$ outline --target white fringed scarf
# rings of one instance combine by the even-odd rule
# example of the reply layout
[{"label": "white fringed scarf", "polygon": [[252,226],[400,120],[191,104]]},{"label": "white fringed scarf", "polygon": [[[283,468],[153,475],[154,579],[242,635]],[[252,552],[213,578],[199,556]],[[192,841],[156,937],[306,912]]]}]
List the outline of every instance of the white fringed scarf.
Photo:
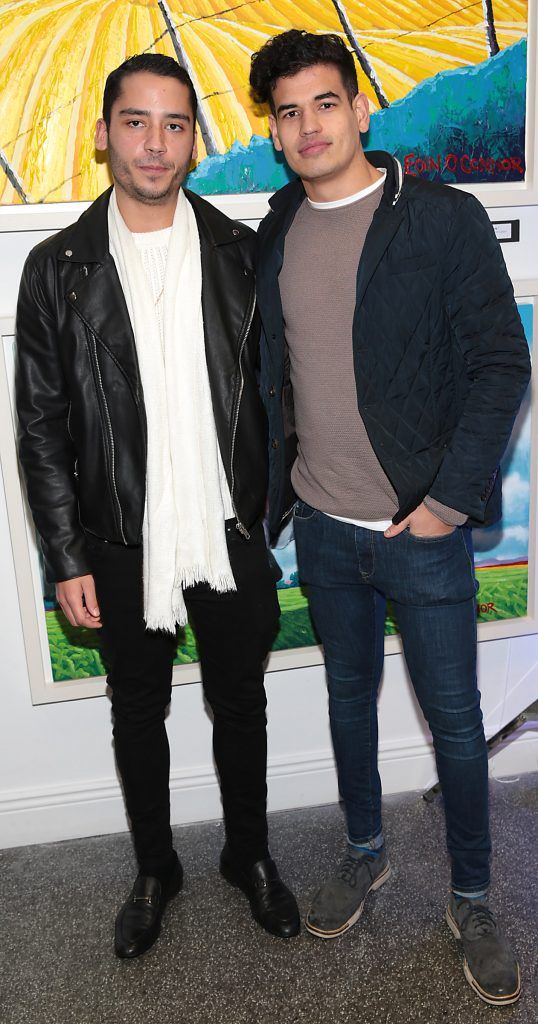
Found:
[{"label": "white fringed scarf", "polygon": [[110,251],[115,261],[134,332],[145,405],[148,436],[146,500],[143,530],[144,612],[147,629],[175,632],[176,624],[184,625],[188,619],[182,589],[198,582],[207,582],[213,590],[222,592],[236,589],[227,550],[224,522],[230,499],[220,460],[205,353],[201,297],[201,267],[200,244],[195,215],[182,190],[180,190],[169,243],[163,294],[163,331],[161,337],[151,291],[136,244],[119,211],[113,189],[108,212]]}]

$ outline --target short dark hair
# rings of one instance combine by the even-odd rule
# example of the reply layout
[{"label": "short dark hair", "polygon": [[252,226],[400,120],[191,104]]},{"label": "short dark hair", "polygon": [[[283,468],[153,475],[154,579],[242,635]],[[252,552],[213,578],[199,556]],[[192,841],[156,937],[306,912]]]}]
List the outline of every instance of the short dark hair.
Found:
[{"label": "short dark hair", "polygon": [[147,72],[163,77],[175,78],[188,88],[193,117],[194,127],[197,113],[197,96],[191,78],[185,69],[173,58],[162,54],[154,53],[144,53],[132,56],[109,74],[106,80],[103,97],[103,118],[108,130],[110,123],[112,106],[121,93],[122,82],[125,77],[140,72]]},{"label": "short dark hair", "polygon": [[272,112],[275,113],[272,95],[278,79],[292,76],[309,67],[320,64],[333,65],[338,68],[350,102],[358,93],[357,74],[353,57],[341,38],[335,34],[314,34],[301,30],[293,29],[270,38],[260,50],[252,55],[251,62],[250,83],[253,100],[259,104],[268,104]]}]

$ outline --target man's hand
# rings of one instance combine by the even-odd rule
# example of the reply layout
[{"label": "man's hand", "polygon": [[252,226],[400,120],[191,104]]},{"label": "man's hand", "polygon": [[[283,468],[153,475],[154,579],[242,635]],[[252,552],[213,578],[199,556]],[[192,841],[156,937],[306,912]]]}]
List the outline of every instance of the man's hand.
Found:
[{"label": "man's hand", "polygon": [[71,625],[94,629],[101,628],[100,612],[96,597],[94,579],[92,575],[86,575],[57,583],[56,588],[56,594],[58,602]]},{"label": "man's hand", "polygon": [[390,538],[396,536],[402,532],[408,527],[412,535],[419,537],[430,537],[447,535],[453,532],[457,527],[446,525],[423,504],[422,502],[413,513],[397,525],[393,524],[385,531],[384,536]]}]

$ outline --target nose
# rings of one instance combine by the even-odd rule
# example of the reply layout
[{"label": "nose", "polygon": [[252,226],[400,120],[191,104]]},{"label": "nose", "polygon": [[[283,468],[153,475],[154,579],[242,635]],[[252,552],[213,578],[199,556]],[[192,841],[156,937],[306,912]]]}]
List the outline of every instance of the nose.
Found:
[{"label": "nose", "polygon": [[155,153],[163,153],[166,149],[166,143],[164,129],[158,125],[150,125],[148,128],[145,139],[145,147],[148,152]]},{"label": "nose", "polygon": [[303,110],[301,118],[301,135],[306,136],[314,134],[320,130],[320,125],[319,118],[316,111]]}]

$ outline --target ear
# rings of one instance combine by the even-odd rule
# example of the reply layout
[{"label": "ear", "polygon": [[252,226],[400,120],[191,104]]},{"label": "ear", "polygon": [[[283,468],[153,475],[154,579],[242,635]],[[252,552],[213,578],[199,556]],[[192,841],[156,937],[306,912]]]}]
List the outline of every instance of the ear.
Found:
[{"label": "ear", "polygon": [[368,98],[365,94],[360,92],[353,98],[352,105],[356,117],[360,133],[364,133],[368,130],[370,119],[370,114]]},{"label": "ear", "polygon": [[106,151],[108,146],[108,133],[104,118],[99,118],[96,124],[95,135],[95,148],[99,151]]},{"label": "ear", "polygon": [[191,162],[195,162],[198,157],[198,134],[195,126],[194,134],[193,145],[191,156]]},{"label": "ear", "polygon": [[278,152],[282,152],[283,148],[280,142],[278,134],[277,123],[275,116],[270,113],[268,119],[273,143],[275,148]]}]

